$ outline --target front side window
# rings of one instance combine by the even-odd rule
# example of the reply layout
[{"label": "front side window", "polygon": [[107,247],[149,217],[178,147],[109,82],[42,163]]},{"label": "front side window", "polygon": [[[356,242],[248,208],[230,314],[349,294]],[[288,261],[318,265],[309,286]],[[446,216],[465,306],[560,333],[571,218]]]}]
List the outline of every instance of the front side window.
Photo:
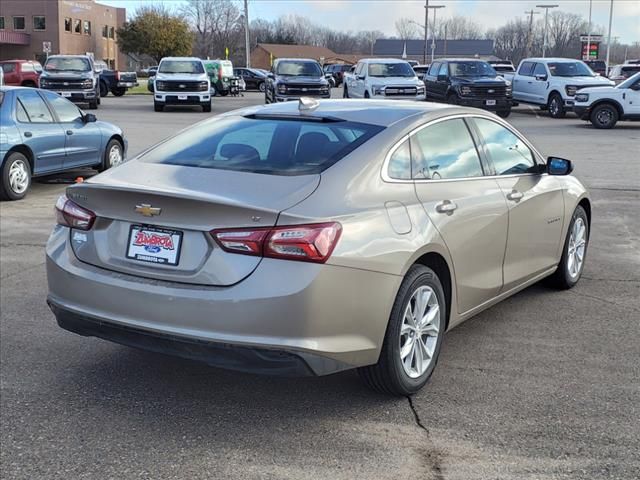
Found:
[{"label": "front side window", "polygon": [[532,152],[525,143],[521,140],[512,132],[503,126],[491,120],[480,118],[475,118],[474,121],[484,141],[484,148],[494,168],[497,175],[508,175],[530,173],[535,165],[534,157]]},{"label": "front side window", "polygon": [[204,73],[204,68],[202,62],[197,60],[166,60],[161,63],[158,71],[159,73],[182,74],[199,74]]},{"label": "front side window", "polygon": [[[16,96],[23,107],[30,123],[53,123],[53,118],[45,103],[36,90],[21,90]],[[20,121],[20,115],[18,115],[19,119]],[[18,114],[20,111],[18,108]]]},{"label": "front side window", "polygon": [[389,177],[393,179],[410,180],[411,178],[411,153],[409,140],[405,140],[392,154],[389,160],[387,173]]},{"label": "front side window", "polygon": [[439,62],[435,62],[429,67],[428,74],[428,75],[433,76],[437,76],[439,70],[440,64]]},{"label": "front side window", "polygon": [[442,63],[439,69],[438,76],[448,76],[448,66],[446,63]]},{"label": "front side window", "polygon": [[66,123],[73,122],[80,120],[82,117],[81,111],[73,103],[52,92],[44,91],[42,93],[45,95],[47,100],[55,112],[60,122]]},{"label": "front side window", "polygon": [[72,29],[72,20],[70,17],[66,17],[64,20],[64,31],[70,33],[71,33]]},{"label": "front side window", "polygon": [[16,64],[14,63],[3,63],[1,66],[2,69],[4,74],[12,73],[16,71]]},{"label": "front side window", "polygon": [[396,63],[369,63],[368,68],[368,75],[372,77],[393,77],[410,78],[415,76],[415,73],[410,65],[405,62],[398,62]]},{"label": "front side window", "polygon": [[276,75],[289,76],[297,76],[318,77],[322,76],[322,71],[319,65],[315,62],[286,61],[282,61],[277,64],[276,71]]},{"label": "front side window", "polygon": [[497,74],[493,67],[489,63],[482,61],[463,61],[461,62],[450,62],[449,67],[451,76],[469,77],[492,76],[496,76]]},{"label": "front side window", "polygon": [[36,30],[46,30],[46,20],[44,16],[34,16],[33,19],[33,29]]},{"label": "front side window", "polygon": [[74,33],[79,34],[81,33],[81,20],[79,19],[75,19],[74,22]]},{"label": "front side window", "polygon": [[186,166],[278,175],[303,175],[320,173],[381,131],[382,127],[352,122],[316,122],[300,120],[280,119],[270,117],[260,118],[228,117],[199,124],[161,144],[140,157],[142,161]]},{"label": "front side window", "polygon": [[25,30],[25,17],[23,16],[16,16],[14,17],[13,18],[13,29],[16,30]]},{"label": "front side window", "polygon": [[453,119],[436,123],[421,130],[411,137],[411,147],[413,163],[413,178],[418,179],[444,179],[478,177],[483,175],[481,163],[475,144],[464,120],[460,119]]},{"label": "front side window", "polygon": [[547,65],[552,76],[561,77],[574,77],[578,76],[591,77],[595,76],[594,72],[585,64],[582,62],[577,61],[575,62],[552,62]]},{"label": "front side window", "polygon": [[520,75],[527,76],[533,76],[534,62],[523,62],[519,68],[518,74]]},{"label": "front side window", "polygon": [[533,74],[534,76],[543,75],[547,75],[547,72],[544,64],[540,63],[537,63],[534,69]]},{"label": "front side window", "polygon": [[91,22],[86,20],[83,23],[83,33],[86,35],[91,35]]}]

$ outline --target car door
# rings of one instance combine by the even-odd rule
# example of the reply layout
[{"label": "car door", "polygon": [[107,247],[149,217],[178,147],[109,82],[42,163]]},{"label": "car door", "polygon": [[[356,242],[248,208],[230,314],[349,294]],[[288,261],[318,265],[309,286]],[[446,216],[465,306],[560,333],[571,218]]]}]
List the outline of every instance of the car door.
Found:
[{"label": "car door", "polygon": [[635,83],[627,88],[623,94],[624,108],[625,115],[633,115],[637,116],[640,115],[640,78],[635,81]]},{"label": "car door", "polygon": [[503,124],[487,118],[475,117],[473,123],[479,136],[482,150],[501,189],[509,209],[509,229],[504,261],[504,285],[503,290],[507,291],[552,267],[558,262],[562,245],[561,238],[564,219],[564,203],[562,185],[556,178],[545,173],[538,173],[541,162],[532,149],[515,131]]},{"label": "car door", "polygon": [[440,233],[449,251],[455,273],[459,313],[464,313],[495,297],[502,288],[502,268],[508,228],[508,208],[501,190],[494,178],[485,176],[481,159],[465,119],[460,117],[451,119],[438,120],[420,129],[410,136],[413,176],[417,195],[431,221]]},{"label": "car door", "polygon": [[436,86],[437,76],[440,66],[440,62],[434,62],[429,68],[424,78],[426,93],[428,99],[436,99],[437,95]]},{"label": "car door", "polygon": [[64,131],[66,157],[64,163],[64,169],[97,164],[102,160],[102,134],[96,122],[85,122],[83,114],[80,109],[71,102],[52,92],[43,91],[43,94],[49,105],[55,114]]},{"label": "car door", "polygon": [[3,71],[4,79],[4,85],[11,86],[20,85],[20,77],[18,69],[18,63],[13,62],[2,63],[1,67]]},{"label": "car door", "polygon": [[365,89],[365,82],[364,78],[365,74],[365,70],[367,69],[367,64],[363,63],[359,63],[357,66],[353,75],[352,86],[349,87],[349,96],[356,98],[363,98]]},{"label": "car door", "polygon": [[533,78],[529,88],[530,100],[532,103],[543,104],[547,103],[548,79],[549,74],[544,63],[536,63],[533,72]]},{"label": "car door", "polygon": [[442,63],[439,68],[437,77],[436,82],[436,93],[437,97],[441,100],[445,100],[447,95],[448,88],[449,82],[449,68],[448,63]]},{"label": "car door", "polygon": [[47,105],[36,89],[21,89],[16,91],[14,108],[16,117],[16,124],[25,145],[29,147],[34,155],[34,176],[63,169],[65,157],[65,137],[63,128],[57,123]]},{"label": "car door", "polygon": [[517,73],[514,77],[512,88],[513,88],[513,98],[520,101],[527,102],[531,101],[531,91],[534,80],[533,75],[533,69],[536,67],[534,62],[525,61],[521,63]]}]

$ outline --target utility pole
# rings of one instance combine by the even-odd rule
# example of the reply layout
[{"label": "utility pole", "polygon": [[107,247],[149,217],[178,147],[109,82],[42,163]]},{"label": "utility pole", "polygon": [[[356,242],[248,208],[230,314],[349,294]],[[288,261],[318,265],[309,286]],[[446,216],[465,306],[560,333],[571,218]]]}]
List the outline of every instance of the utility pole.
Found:
[{"label": "utility pole", "polygon": [[250,69],[250,41],[249,28],[248,5],[248,0],[244,0],[244,6],[245,28],[245,39],[246,61],[246,67]]},{"label": "utility pole", "polygon": [[544,8],[545,10],[545,24],[543,44],[543,48],[542,57],[545,58],[546,54],[547,43],[548,19],[548,15],[549,9],[558,7],[559,5],[555,4],[551,5],[549,4],[547,5],[536,5],[536,8]]},{"label": "utility pole", "polygon": [[437,10],[441,8],[445,8],[445,6],[443,5],[433,5],[435,6],[431,6],[427,7],[427,11],[429,9],[433,9],[434,11],[434,16],[432,32],[431,61],[432,64],[434,60],[436,43],[435,44],[436,22],[436,16]]},{"label": "utility pole", "polygon": [[591,59],[590,53],[590,49],[592,22],[592,0],[589,0],[589,17],[588,22],[587,43],[587,60]]},{"label": "utility pole", "polygon": [[610,53],[611,41],[612,24],[613,14],[613,0],[611,0],[610,5],[609,21],[608,34],[607,48],[606,59],[606,73],[608,76],[609,70]]},{"label": "utility pole", "polygon": [[424,41],[424,47],[423,64],[426,65],[427,61],[428,39],[428,20],[429,4],[429,0],[425,0],[425,18]]},{"label": "utility pole", "polygon": [[530,57],[532,44],[533,19],[533,15],[541,13],[532,9],[529,11],[524,11],[526,12],[524,13],[529,15],[529,28],[527,38],[526,50],[525,54],[525,58]]}]

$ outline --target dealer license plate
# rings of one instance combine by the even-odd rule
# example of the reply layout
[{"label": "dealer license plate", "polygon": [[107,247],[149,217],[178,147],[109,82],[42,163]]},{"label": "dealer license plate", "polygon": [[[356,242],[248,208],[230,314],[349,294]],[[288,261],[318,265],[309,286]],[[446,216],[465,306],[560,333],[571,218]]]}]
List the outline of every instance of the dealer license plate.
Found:
[{"label": "dealer license plate", "polygon": [[178,100],[187,100],[188,96],[186,95],[178,95]]},{"label": "dealer license plate", "polygon": [[184,232],[147,226],[137,225],[131,225],[130,230],[126,257],[134,260],[164,265],[170,265],[174,266],[178,265],[183,234]]},{"label": "dealer license plate", "polygon": [[71,92],[61,92],[61,95],[64,97],[70,97],[72,96]]},{"label": "dealer license plate", "polygon": [[496,100],[486,100],[486,105],[489,106],[495,106],[496,104]]}]

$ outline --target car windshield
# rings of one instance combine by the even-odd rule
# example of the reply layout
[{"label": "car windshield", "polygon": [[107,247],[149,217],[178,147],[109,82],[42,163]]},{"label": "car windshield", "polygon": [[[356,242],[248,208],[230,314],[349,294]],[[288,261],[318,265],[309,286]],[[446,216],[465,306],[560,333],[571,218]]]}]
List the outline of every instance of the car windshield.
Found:
[{"label": "car windshield", "polygon": [[370,63],[368,66],[368,75],[372,77],[414,77],[415,73],[410,64],[405,62],[396,62],[394,63]]},{"label": "car windshield", "polygon": [[248,69],[250,72],[260,77],[265,77],[266,75],[263,71],[255,69]]},{"label": "car windshield", "polygon": [[323,75],[320,65],[315,62],[282,61],[277,64],[276,74],[286,76],[296,76],[319,77]]},{"label": "car windshield", "polygon": [[195,60],[165,60],[160,65],[158,71],[160,73],[183,74],[199,74],[204,73],[204,68],[201,61]]},{"label": "car windshield", "polygon": [[142,161],[156,163],[277,175],[300,175],[320,173],[381,131],[384,127],[345,121],[325,122],[255,116],[251,118],[243,117],[229,117],[201,123],[160,144],[140,157]]},{"label": "car windshield", "polygon": [[491,76],[495,77],[497,74],[494,68],[486,62],[478,61],[466,61],[462,62],[449,62],[449,70],[451,76],[465,77],[476,76]]},{"label": "car windshield", "polygon": [[595,73],[585,64],[581,62],[552,62],[547,65],[552,76],[561,77],[577,77],[579,76],[594,77]]},{"label": "car windshield", "polygon": [[91,64],[87,58],[75,57],[52,57],[47,60],[44,67],[44,71],[75,71],[86,72],[91,71]]},{"label": "car windshield", "polygon": [[640,69],[639,71],[615,87],[621,89],[625,89],[629,88],[635,83],[639,81],[640,81]]}]

